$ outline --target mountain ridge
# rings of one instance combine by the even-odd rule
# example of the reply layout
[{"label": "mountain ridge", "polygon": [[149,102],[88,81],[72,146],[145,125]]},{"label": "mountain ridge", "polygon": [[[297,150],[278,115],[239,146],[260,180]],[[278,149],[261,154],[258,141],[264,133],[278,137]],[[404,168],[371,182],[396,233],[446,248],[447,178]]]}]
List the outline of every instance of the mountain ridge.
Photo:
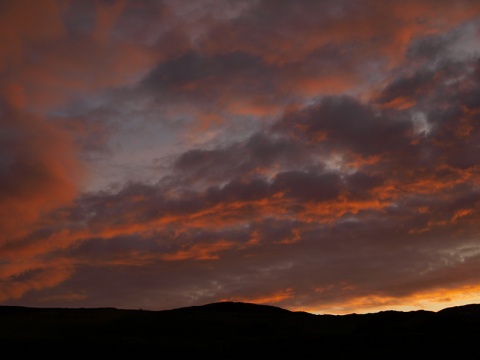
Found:
[{"label": "mountain ridge", "polygon": [[32,356],[41,353],[56,354],[59,358],[92,357],[91,348],[99,349],[97,354],[148,354],[161,348],[162,359],[203,358],[207,359],[284,358],[318,358],[319,353],[340,359],[360,354],[374,358],[402,359],[417,354],[428,357],[436,356],[458,358],[460,353],[464,359],[478,358],[479,350],[475,344],[480,336],[480,303],[448,308],[438,311],[387,311],[366,314],[322,315],[292,311],[273,306],[238,302],[221,302],[196,306],[157,311],[108,308],[41,308],[0,306],[0,347],[6,354]]},{"label": "mountain ridge", "polygon": [[187,311],[196,310],[205,311],[209,310],[218,311],[239,311],[248,309],[254,312],[261,312],[260,309],[272,312],[304,313],[319,316],[342,316],[357,315],[361,316],[366,315],[393,313],[412,313],[419,312],[436,313],[459,312],[464,313],[480,311],[480,303],[476,303],[447,307],[436,311],[420,309],[407,311],[397,310],[383,310],[376,312],[363,313],[331,314],[330,313],[316,314],[301,310],[299,311],[289,310],[284,308],[271,305],[246,302],[221,301],[211,303],[159,310],[125,308],[107,307],[40,307],[9,305],[0,305],[0,314],[8,309],[15,310],[13,309],[36,310],[108,310],[131,311],[161,312],[174,311]]}]

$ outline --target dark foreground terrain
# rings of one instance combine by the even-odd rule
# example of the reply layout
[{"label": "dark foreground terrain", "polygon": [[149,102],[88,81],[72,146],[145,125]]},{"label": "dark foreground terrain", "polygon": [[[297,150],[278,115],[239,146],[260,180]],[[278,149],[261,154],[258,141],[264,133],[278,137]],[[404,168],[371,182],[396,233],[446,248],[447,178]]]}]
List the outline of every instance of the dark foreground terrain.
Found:
[{"label": "dark foreground terrain", "polygon": [[348,359],[354,358],[403,359],[480,359],[480,305],[470,305],[446,309],[438,312],[419,311],[411,312],[399,312],[391,311],[362,315],[316,315],[300,312],[292,312],[280,308],[251,304],[226,302],[165,311],[120,310],[111,308],[91,309],[49,309],[0,306],[0,353],[4,359],[35,358],[43,354],[51,358],[99,358],[108,359],[117,357],[143,359]]}]

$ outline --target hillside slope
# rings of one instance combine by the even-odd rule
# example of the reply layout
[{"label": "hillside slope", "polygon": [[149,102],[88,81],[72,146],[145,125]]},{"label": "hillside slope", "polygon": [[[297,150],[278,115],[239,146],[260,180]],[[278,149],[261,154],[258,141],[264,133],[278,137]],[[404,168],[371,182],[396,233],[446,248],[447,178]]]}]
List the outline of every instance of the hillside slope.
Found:
[{"label": "hillside slope", "polygon": [[444,358],[479,358],[480,352],[477,344],[480,333],[480,304],[446,309],[436,313],[425,311],[403,312],[389,311],[372,314],[334,316],[294,312],[271,306],[242,303],[225,302],[165,311],[122,310],[110,308],[90,309],[50,309],[15,307],[0,307],[0,347],[3,353],[14,355],[37,355],[43,353],[55,358],[101,358],[129,354],[136,357],[154,354],[157,359],[212,358],[224,359],[315,358],[342,359],[351,356],[397,359],[440,356]]}]

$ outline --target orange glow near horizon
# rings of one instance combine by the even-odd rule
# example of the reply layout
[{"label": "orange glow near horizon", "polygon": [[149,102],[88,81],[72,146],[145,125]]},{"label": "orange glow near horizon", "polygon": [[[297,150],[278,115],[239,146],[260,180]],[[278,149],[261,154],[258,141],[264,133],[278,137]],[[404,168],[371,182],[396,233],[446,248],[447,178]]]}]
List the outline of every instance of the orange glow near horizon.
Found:
[{"label": "orange glow near horizon", "polygon": [[480,285],[464,285],[456,288],[448,289],[435,289],[421,292],[407,296],[402,297],[398,297],[371,295],[357,297],[338,302],[333,302],[316,306],[312,306],[293,308],[293,310],[301,311],[305,311],[316,314],[325,314],[342,315],[354,313],[372,313],[389,310],[404,311],[412,311],[421,310],[438,311],[450,307],[480,303]]}]

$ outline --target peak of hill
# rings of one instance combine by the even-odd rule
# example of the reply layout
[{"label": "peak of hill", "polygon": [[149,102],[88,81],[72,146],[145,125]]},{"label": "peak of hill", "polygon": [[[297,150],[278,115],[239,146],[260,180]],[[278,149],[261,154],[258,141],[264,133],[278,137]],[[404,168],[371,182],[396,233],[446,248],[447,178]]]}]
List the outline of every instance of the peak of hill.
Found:
[{"label": "peak of hill", "polygon": [[207,311],[222,312],[245,313],[270,313],[268,314],[290,313],[290,311],[282,308],[269,305],[263,305],[251,303],[226,301],[224,302],[219,302],[207,304],[199,306],[186,307],[182,308],[174,309],[174,311]]}]

